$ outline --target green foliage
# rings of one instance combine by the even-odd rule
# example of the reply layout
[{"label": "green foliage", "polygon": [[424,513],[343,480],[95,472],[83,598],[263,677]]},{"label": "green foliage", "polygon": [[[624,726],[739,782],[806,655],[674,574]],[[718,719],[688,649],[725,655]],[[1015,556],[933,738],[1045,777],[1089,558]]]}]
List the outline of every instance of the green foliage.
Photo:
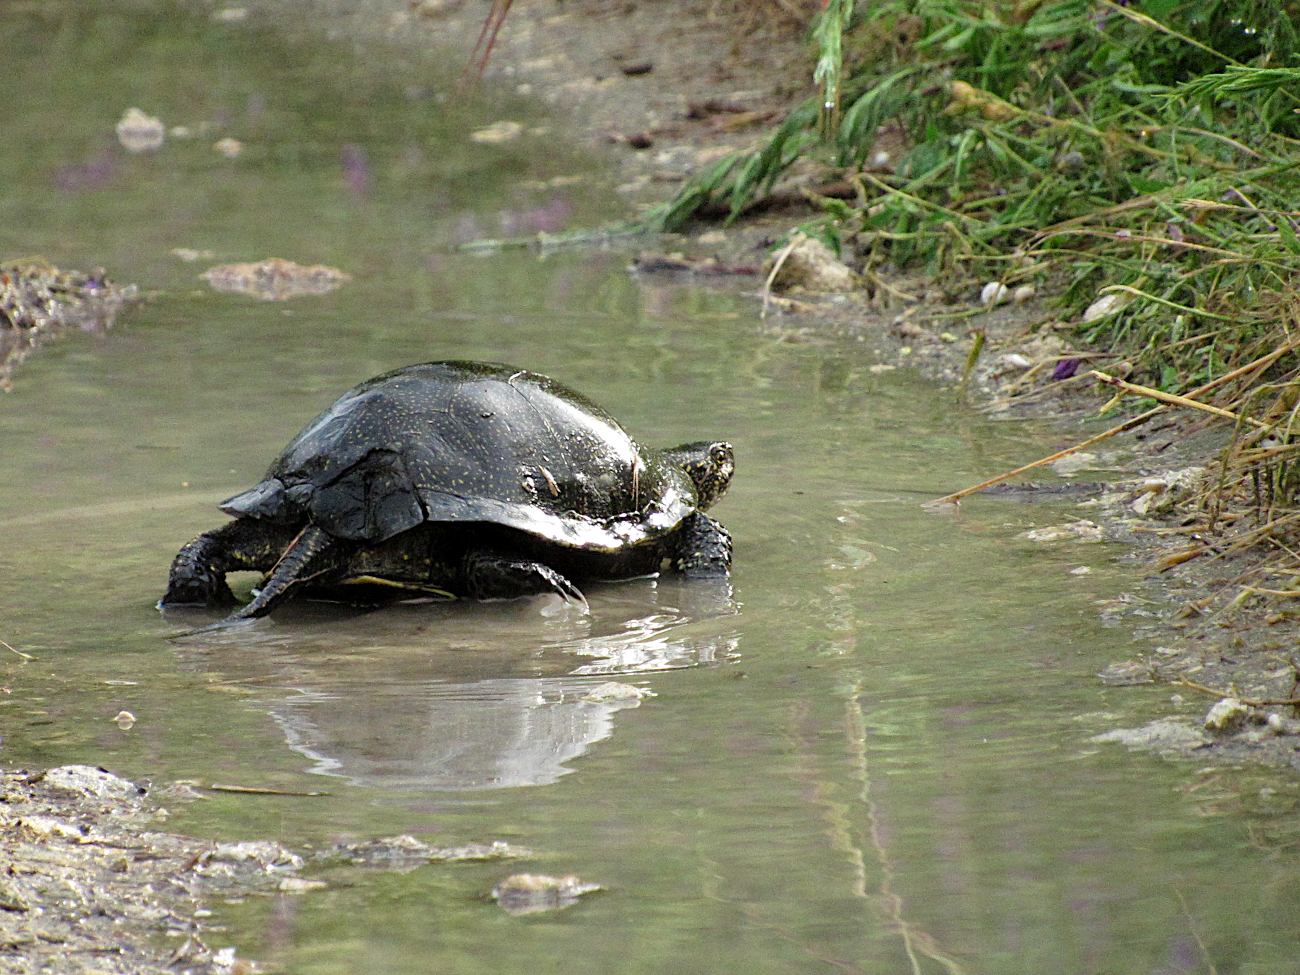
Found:
[{"label": "green foliage", "polygon": [[[1083,311],[1107,285],[1124,286],[1131,299],[1122,310],[1088,325],[1089,338],[1130,348],[1151,382],[1170,390],[1200,385],[1251,352],[1265,331],[1262,318],[1291,288],[1300,268],[1300,226],[1291,213],[1300,194],[1300,66],[1291,3],[1275,0],[1148,0],[1125,7],[1107,0],[1022,0],[995,4],[970,0],[895,0],[871,5],[829,5],[812,32],[821,49],[818,96],[796,109],[764,144],[717,164],[691,182],[660,216],[660,229],[677,229],[710,200],[725,201],[733,218],[762,197],[796,158],[814,156],[859,186],[862,205],[834,204],[816,226],[869,263],[922,264],[939,274],[1014,281],[1053,274],[1067,283],[1064,300],[1071,315]],[[886,165],[875,158],[882,131],[907,149]],[[832,81],[841,111],[827,125]]]}]

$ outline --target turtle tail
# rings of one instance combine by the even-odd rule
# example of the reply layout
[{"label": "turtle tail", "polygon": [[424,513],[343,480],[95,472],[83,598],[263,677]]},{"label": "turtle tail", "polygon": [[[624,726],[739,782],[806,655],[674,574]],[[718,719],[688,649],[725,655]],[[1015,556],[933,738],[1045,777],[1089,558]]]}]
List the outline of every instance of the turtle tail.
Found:
[{"label": "turtle tail", "polygon": [[291,542],[271,570],[265,582],[253,600],[216,625],[223,626],[240,621],[259,618],[269,613],[289,596],[295,586],[317,578],[338,565],[338,542],[327,531],[309,524]]}]

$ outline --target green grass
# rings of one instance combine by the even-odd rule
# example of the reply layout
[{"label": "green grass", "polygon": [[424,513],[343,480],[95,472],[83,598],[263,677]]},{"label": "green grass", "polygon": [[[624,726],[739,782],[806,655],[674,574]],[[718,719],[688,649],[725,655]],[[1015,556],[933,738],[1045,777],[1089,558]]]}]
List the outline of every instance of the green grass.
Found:
[{"label": "green grass", "polygon": [[[1194,388],[1271,349],[1300,264],[1300,127],[1300,64],[1293,18],[1300,6],[1271,0],[1205,0],[1183,4],[1160,0],[1123,7],[1105,0],[1028,0],[1019,4],[918,0],[851,6],[848,0],[832,0],[809,32],[818,46],[817,95],[796,109],[757,148],[718,161],[646,219],[657,230],[680,230],[706,204],[726,203],[735,218],[770,191],[793,161],[811,156],[834,168],[858,188],[858,201],[824,200],[823,213],[803,227],[866,266],[924,267],[942,280],[1054,281],[1060,288],[1063,317],[1076,318],[1106,287],[1120,287],[1131,299],[1121,310],[1082,329],[1084,339],[1128,354],[1147,383],[1172,392]],[[881,126],[891,126],[909,149],[889,167],[870,165]]]}]

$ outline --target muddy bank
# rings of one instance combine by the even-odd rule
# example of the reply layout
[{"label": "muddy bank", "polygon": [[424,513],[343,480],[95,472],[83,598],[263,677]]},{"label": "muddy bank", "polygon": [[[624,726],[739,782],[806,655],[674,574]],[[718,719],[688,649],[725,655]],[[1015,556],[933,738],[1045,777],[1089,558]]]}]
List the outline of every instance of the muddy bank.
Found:
[{"label": "muddy bank", "polygon": [[[5,972],[229,972],[253,970],[220,942],[220,931],[206,928],[208,899],[293,889],[303,859],[273,842],[221,844],[176,836],[162,830],[169,813],[159,802],[167,795],[146,796],[144,788],[96,768],[73,765],[35,773],[18,770],[0,771],[0,847],[6,866],[0,878],[0,954]],[[184,801],[183,787],[171,790],[170,799]]]},{"label": "muddy bank", "polygon": [[[437,848],[408,836],[336,844],[321,849],[293,851],[274,841],[211,842],[173,834],[164,830],[170,814],[164,803],[191,802],[205,797],[190,783],[177,783],[151,790],[92,766],[70,765],[42,771],[0,770],[0,966],[5,972],[54,974],[176,972],[230,974],[263,971],[255,960],[243,959],[223,939],[223,928],[211,922],[213,902],[234,903],[249,897],[296,897],[329,887],[338,875],[357,869],[405,872],[434,863],[510,860],[530,856],[529,851],[504,842]],[[601,889],[598,884],[533,874],[511,874],[492,895],[509,914],[566,908],[582,895]]]}]

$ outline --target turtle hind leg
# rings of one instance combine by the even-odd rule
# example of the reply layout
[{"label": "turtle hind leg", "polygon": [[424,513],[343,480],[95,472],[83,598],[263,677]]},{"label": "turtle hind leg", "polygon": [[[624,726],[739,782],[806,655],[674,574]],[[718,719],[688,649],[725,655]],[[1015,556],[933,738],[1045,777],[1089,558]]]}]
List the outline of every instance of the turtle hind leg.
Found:
[{"label": "turtle hind leg", "polygon": [[292,594],[296,586],[331,575],[343,567],[347,546],[316,526],[309,525],[298,533],[283,551],[254,599],[231,614],[217,625],[221,626],[265,616]]},{"label": "turtle hind leg", "polygon": [[719,523],[703,513],[697,511],[688,517],[681,534],[679,549],[672,561],[673,568],[689,578],[713,578],[729,576],[732,557],[732,540],[728,531]]},{"label": "turtle hind leg", "polygon": [[267,571],[275,564],[294,534],[294,529],[254,518],[239,518],[219,528],[200,535],[182,548],[171,564],[167,591],[160,602],[160,606],[187,605],[232,606],[238,603],[226,582],[227,572],[246,570]]},{"label": "turtle hind leg", "polygon": [[465,558],[464,565],[466,594],[475,599],[509,599],[532,595],[555,593],[570,603],[586,608],[587,602],[581,591],[567,578],[547,565],[533,561],[510,558],[481,551],[470,551]]}]

